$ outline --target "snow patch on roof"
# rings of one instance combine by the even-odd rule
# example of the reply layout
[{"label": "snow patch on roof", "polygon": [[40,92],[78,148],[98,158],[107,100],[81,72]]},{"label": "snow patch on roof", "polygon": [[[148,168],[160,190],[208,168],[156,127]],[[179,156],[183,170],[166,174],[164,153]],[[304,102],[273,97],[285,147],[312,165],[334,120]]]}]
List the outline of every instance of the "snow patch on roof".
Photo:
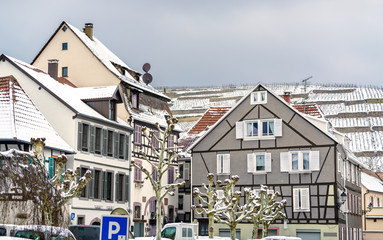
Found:
[{"label": "snow patch on roof", "polygon": [[370,191],[380,192],[383,193],[383,183],[379,178],[375,177],[363,172],[361,172],[361,182],[363,186],[364,186]]}]

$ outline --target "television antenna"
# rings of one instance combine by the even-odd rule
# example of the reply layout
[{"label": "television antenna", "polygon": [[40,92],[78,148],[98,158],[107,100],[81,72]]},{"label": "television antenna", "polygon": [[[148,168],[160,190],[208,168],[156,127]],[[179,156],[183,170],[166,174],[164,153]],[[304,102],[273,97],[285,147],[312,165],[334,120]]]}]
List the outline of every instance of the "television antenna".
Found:
[{"label": "television antenna", "polygon": [[306,94],[307,81],[311,79],[313,76],[311,76],[307,78],[302,80],[302,81],[304,85],[304,97],[303,99],[304,111],[302,111],[306,114],[305,108],[306,100],[307,97]]}]

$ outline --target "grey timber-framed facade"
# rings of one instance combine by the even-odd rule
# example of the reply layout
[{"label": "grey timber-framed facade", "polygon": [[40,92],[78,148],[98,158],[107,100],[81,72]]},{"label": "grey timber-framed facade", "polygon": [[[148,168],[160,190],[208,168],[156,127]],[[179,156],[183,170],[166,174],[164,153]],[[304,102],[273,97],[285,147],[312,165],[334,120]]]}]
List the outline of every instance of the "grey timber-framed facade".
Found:
[{"label": "grey timber-framed facade", "polygon": [[[243,98],[202,137],[189,148],[192,152],[192,188],[202,186],[206,181],[206,175],[210,172],[215,174],[217,180],[224,180],[235,174],[240,177],[237,187],[241,190],[246,187],[256,191],[261,185],[266,185],[271,189],[280,193],[280,199],[287,199],[287,205],[284,210],[287,216],[287,220],[276,220],[270,229],[272,234],[289,236],[314,237],[321,239],[360,239],[362,227],[360,201],[361,197],[359,164],[347,149],[347,141],[337,133],[329,132],[324,121],[313,120],[293,108],[281,98],[267,89],[261,83]],[[251,238],[251,224],[244,223],[239,228],[241,239]],[[348,195],[346,203],[341,203],[339,195],[344,192]],[[217,235],[222,235],[225,226],[220,226],[215,229]],[[194,215],[193,218],[203,223],[207,218]],[[193,204],[199,204],[193,198]]]}]

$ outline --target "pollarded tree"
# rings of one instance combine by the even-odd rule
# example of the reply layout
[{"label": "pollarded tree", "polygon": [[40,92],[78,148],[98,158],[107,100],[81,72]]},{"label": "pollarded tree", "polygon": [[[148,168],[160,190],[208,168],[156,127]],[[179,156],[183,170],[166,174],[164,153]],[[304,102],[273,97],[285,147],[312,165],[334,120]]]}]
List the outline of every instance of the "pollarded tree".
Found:
[{"label": "pollarded tree", "polygon": [[[250,215],[255,212],[258,208],[254,204],[255,195],[250,194],[250,189],[246,188],[244,191],[245,201],[243,205],[241,205],[241,199],[242,192],[234,190],[240,176],[233,175],[230,179],[226,179],[222,188],[223,192],[222,196],[218,196],[216,187],[212,188],[205,188],[207,191],[207,195],[211,197],[204,201],[201,200],[202,199],[201,194],[198,190],[194,189],[193,193],[199,193],[193,195],[199,199],[200,199],[202,203],[208,203],[207,210],[203,210],[204,206],[200,205],[197,214],[207,213],[211,213],[214,217],[214,222],[222,223],[229,226],[230,231],[231,239],[235,240],[236,232],[236,227],[238,223],[246,220],[250,219]],[[210,186],[211,178],[215,178],[213,174],[209,174],[208,177]],[[210,224],[213,223],[209,221],[209,238],[214,238],[210,234]]]},{"label": "pollarded tree", "polygon": [[[155,178],[149,170],[145,168],[144,164],[140,165],[133,160],[132,159],[131,165],[138,169],[146,175],[146,179],[148,179],[152,186],[155,193],[156,200],[156,216],[157,240],[161,239],[161,231],[162,217],[161,204],[164,198],[168,195],[174,196],[175,189],[180,187],[185,184],[185,181],[178,183],[177,182],[179,178],[178,169],[179,165],[177,159],[179,156],[179,146],[169,147],[167,144],[169,138],[178,120],[166,114],[165,118],[167,123],[166,129],[162,130],[157,122],[155,125],[159,133],[159,137],[151,130],[144,128],[142,130],[143,135],[148,142],[153,154],[158,161],[155,162],[150,159],[144,151],[140,151],[140,155],[157,173]],[[175,167],[177,174],[173,184],[164,184],[163,179],[170,167]],[[159,145],[157,149],[154,145],[152,139],[154,139]]]},{"label": "pollarded tree", "polygon": [[259,197],[254,192],[250,193],[256,196],[253,201],[254,207],[258,209],[250,215],[251,220],[253,223],[253,227],[252,238],[256,240],[259,225],[262,224],[263,227],[262,232],[262,237],[266,237],[268,234],[268,229],[270,225],[274,220],[279,219],[284,219],[286,216],[282,210],[286,204],[286,200],[284,199],[279,202],[276,201],[279,195],[279,192],[272,193],[268,193],[268,187],[261,185]]},{"label": "pollarded tree", "polygon": [[221,186],[222,182],[218,181],[214,184],[214,173],[208,173],[207,178],[209,183],[207,187],[204,183],[203,188],[206,192],[201,192],[198,187],[193,189],[193,196],[202,203],[198,205],[198,209],[195,205],[192,205],[192,208],[196,213],[201,215],[204,214],[208,216],[209,224],[209,228],[208,230],[209,234],[209,238],[214,238],[214,218],[216,214],[220,211],[222,211],[220,207],[216,205],[218,201],[217,192],[218,188]]},{"label": "pollarded tree", "polygon": [[87,171],[79,180],[76,184],[76,178],[81,170],[78,167],[75,171],[68,169],[64,171],[67,161],[66,155],[62,155],[56,158],[56,171],[53,177],[49,177],[49,172],[44,163],[44,154],[45,138],[31,139],[31,142],[34,149],[35,153],[20,151],[13,149],[1,154],[2,162],[0,174],[0,178],[3,182],[14,186],[22,195],[24,199],[31,200],[35,207],[40,210],[41,218],[38,224],[58,226],[64,222],[70,215],[64,216],[63,211],[65,204],[71,199],[79,194],[91,179],[91,172]]}]

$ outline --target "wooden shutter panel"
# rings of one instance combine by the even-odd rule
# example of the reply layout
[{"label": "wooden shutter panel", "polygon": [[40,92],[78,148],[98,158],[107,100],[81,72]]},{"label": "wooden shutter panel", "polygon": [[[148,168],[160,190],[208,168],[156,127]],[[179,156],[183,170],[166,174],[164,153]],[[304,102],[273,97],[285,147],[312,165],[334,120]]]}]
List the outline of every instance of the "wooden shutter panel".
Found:
[{"label": "wooden shutter panel", "polygon": [[190,178],[190,172],[189,168],[190,170],[190,165],[189,163],[185,163],[184,168],[184,178],[185,180],[189,180]]},{"label": "wooden shutter panel", "polygon": [[302,204],[301,208],[305,210],[309,209],[309,188],[302,188],[301,190],[300,188],[301,194],[301,204]]},{"label": "wooden shutter panel", "polygon": [[289,153],[287,152],[281,152],[280,155],[280,171],[283,172],[289,172],[290,170],[290,166]]},{"label": "wooden shutter panel", "polygon": [[54,158],[50,157],[48,158],[49,160],[49,179],[53,178],[54,174]]},{"label": "wooden shutter panel", "polygon": [[236,139],[243,139],[244,137],[244,122],[236,122]]},{"label": "wooden shutter panel", "polygon": [[106,173],[104,170],[102,173],[102,199],[105,200],[106,198],[107,186],[106,186],[107,184],[106,177]]},{"label": "wooden shutter panel", "polygon": [[315,171],[319,171],[320,169],[320,162],[319,151],[311,151],[310,154],[310,170]]},{"label": "wooden shutter panel", "polygon": [[118,175],[120,174],[116,173],[115,176],[115,199],[117,202],[119,198],[121,193],[119,191],[119,187],[118,189],[119,184],[119,180],[120,180]]},{"label": "wooden shutter panel", "polygon": [[293,206],[294,210],[299,210],[299,195],[300,189],[293,189]]},{"label": "wooden shutter panel", "polygon": [[78,123],[78,137],[77,142],[78,140],[77,144],[77,148],[80,152],[82,149],[82,123]]},{"label": "wooden shutter panel", "polygon": [[125,140],[126,138],[125,146],[126,144],[125,148],[124,159],[127,160],[129,159],[130,143],[130,136],[128,135],[126,135]]},{"label": "wooden shutter panel", "polygon": [[255,163],[254,154],[252,153],[248,154],[247,155],[247,172],[252,173],[256,172],[255,171]]},{"label": "wooden shutter panel", "polygon": [[224,154],[224,162],[223,160],[224,164],[224,173],[230,173],[230,154]]},{"label": "wooden shutter panel", "polygon": [[125,175],[124,180],[125,178],[125,202],[130,202],[129,196],[130,188],[130,175]]},{"label": "wooden shutter panel", "polygon": [[93,199],[94,197],[94,193],[95,177],[95,170],[93,169],[89,170],[91,171],[92,178],[90,182],[89,183],[89,198]]},{"label": "wooden shutter panel", "polygon": [[90,152],[93,153],[94,153],[95,147],[95,128],[96,127],[92,126],[90,128]]},{"label": "wooden shutter panel", "polygon": [[107,130],[105,129],[103,129],[102,140],[103,140],[102,143],[102,155],[106,156],[107,154],[107,136],[108,138]]},{"label": "wooden shutter panel", "polygon": [[221,167],[222,169],[221,163],[221,159],[220,161],[221,154],[217,154],[217,166],[216,164],[217,168],[217,173],[221,173]]},{"label": "wooden shutter panel", "polygon": [[115,158],[119,158],[119,134],[117,132],[113,132],[114,142],[114,156]]},{"label": "wooden shutter panel", "polygon": [[279,137],[283,136],[282,135],[282,119],[274,119],[274,136]]},{"label": "wooden shutter panel", "polygon": [[265,171],[268,172],[272,172],[271,161],[271,153],[265,153]]}]

